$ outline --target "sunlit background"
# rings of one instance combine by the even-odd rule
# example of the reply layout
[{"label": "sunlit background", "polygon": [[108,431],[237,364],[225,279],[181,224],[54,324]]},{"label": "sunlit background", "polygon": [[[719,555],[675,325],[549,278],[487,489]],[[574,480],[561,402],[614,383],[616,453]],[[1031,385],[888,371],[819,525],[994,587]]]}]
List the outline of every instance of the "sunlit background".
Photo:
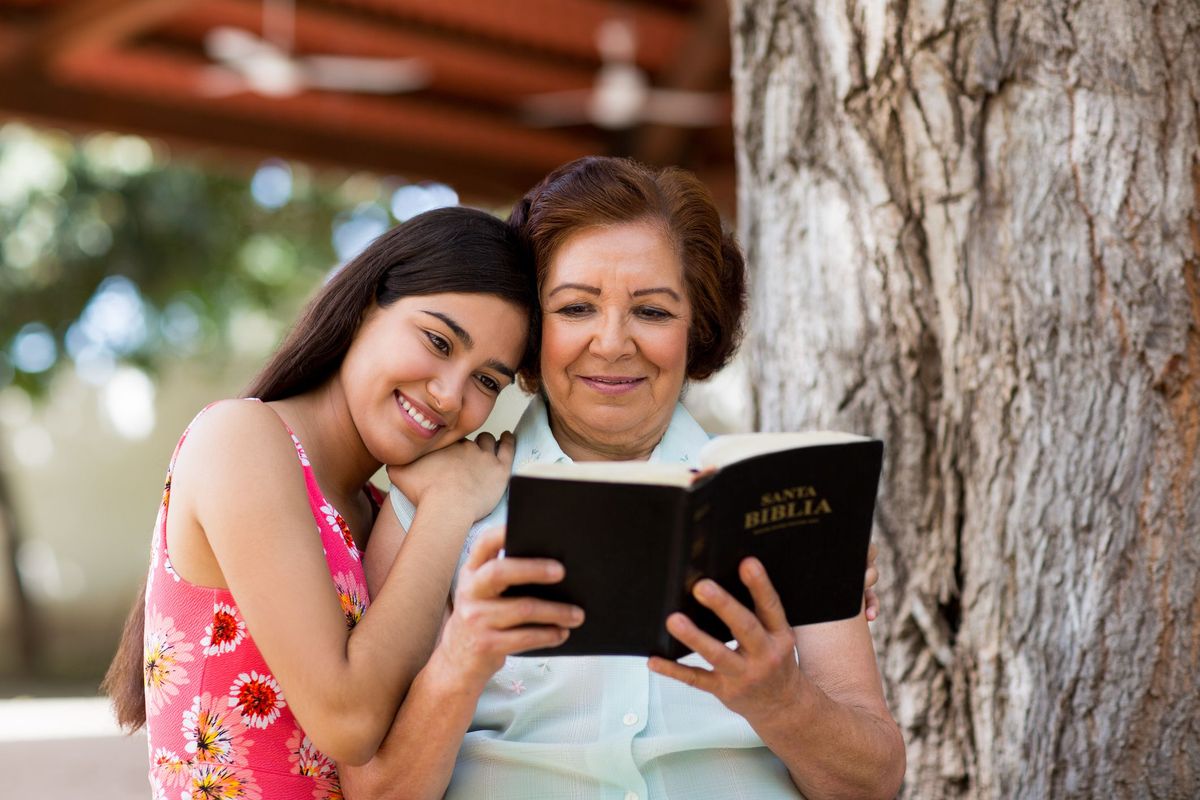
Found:
[{"label": "sunlit background", "polygon": [[[74,139],[62,133],[11,122],[0,128],[0,212],[4,251],[0,369],[0,416],[7,515],[16,542],[15,571],[4,575],[5,640],[17,645],[0,650],[2,674],[48,692],[94,684],[107,662],[142,573],[165,465],[177,437],[195,411],[211,400],[237,394],[277,343],[306,297],[329,273],[390,227],[423,211],[459,203],[455,188],[435,181],[413,182],[358,172],[316,174],[301,165],[268,158],[247,175],[171,159],[167,146],[130,135],[103,133]],[[747,428],[750,411],[738,367],[690,390],[688,403],[715,431]],[[511,427],[525,399],[510,390],[487,427]]]},{"label": "sunlit background", "polygon": [[[425,210],[462,203],[505,217],[513,201],[554,166],[589,153],[629,155],[652,165],[679,164],[699,174],[733,227],[735,208],[728,13],[724,0],[538,0],[530,6],[482,0],[310,0],[0,0],[0,642],[0,763],[22,765],[7,774],[0,796],[145,796],[145,738],[120,739],[98,687],[146,568],[150,536],[167,463],[181,430],[202,406],[240,393],[316,287],[381,232]],[[744,370],[739,363],[689,390],[686,402],[710,431],[744,430],[753,425]],[[487,429],[511,428],[526,400],[512,388],[503,393]],[[95,786],[99,764],[108,780]]]}]

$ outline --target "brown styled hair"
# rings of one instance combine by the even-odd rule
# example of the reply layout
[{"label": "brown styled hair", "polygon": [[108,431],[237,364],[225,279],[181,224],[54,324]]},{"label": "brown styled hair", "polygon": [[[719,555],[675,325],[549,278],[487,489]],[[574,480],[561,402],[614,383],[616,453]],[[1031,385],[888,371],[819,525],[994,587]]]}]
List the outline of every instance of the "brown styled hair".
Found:
[{"label": "brown styled hair", "polygon": [[[656,171],[628,158],[589,156],[568,163],[552,171],[515,206],[508,220],[529,240],[535,256],[538,289],[542,288],[555,253],[572,234],[589,227],[644,221],[661,225],[673,241],[683,268],[692,317],[688,340],[687,378],[704,379],[728,362],[740,342],[746,302],[746,269],[743,255],[733,236],[723,230],[719,214],[708,190],[692,173],[673,166]],[[540,365],[535,358],[519,374],[523,388],[530,392],[540,389]]]},{"label": "brown styled hair", "polygon": [[[532,254],[518,230],[485,212],[454,206],[420,214],[379,236],[362,253],[337,271],[315,295],[279,348],[248,387],[244,395],[266,401],[284,399],[316,388],[336,374],[366,312],[373,306],[385,307],[402,297],[443,293],[493,294],[527,311],[533,329],[538,313]],[[144,639],[146,588],[145,582],[127,618],[118,649],[100,688],[111,697],[119,724],[132,733],[146,721]],[[537,362],[532,334],[522,358],[521,371]]]}]

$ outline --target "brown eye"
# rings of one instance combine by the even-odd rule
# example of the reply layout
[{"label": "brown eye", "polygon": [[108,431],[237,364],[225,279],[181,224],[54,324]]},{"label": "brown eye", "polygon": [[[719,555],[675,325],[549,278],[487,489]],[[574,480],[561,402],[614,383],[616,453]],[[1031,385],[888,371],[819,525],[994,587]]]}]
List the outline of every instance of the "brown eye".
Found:
[{"label": "brown eye", "polygon": [[558,310],[556,313],[569,317],[578,317],[586,314],[592,309],[589,305],[580,303],[568,305]]},{"label": "brown eye", "polygon": [[675,318],[675,315],[663,309],[655,307],[640,307],[634,311],[638,316],[651,321],[660,321]]},{"label": "brown eye", "polygon": [[448,355],[451,350],[450,343],[443,337],[431,331],[425,331],[425,335],[432,345],[435,348],[444,355]]}]

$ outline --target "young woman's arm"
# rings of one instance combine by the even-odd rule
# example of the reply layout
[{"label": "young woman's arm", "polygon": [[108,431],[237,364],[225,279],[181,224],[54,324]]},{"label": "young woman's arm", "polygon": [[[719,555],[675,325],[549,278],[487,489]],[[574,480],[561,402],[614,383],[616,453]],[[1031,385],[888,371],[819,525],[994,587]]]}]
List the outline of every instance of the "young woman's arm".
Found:
[{"label": "young woman's arm", "polygon": [[[168,519],[168,544],[176,570],[187,579],[190,565],[204,565],[204,557],[215,558],[223,584],[230,589],[244,619],[290,707],[317,748],[339,762],[364,763],[374,753],[388,729],[412,677],[436,635],[438,613],[414,615],[414,608],[439,607],[445,592],[427,598],[428,586],[412,578],[413,567],[397,559],[368,611],[350,632],[329,573],[293,444],[273,410],[259,403],[222,403],[198,419],[181,451],[173,475],[171,514]],[[474,505],[463,500],[496,483],[502,489],[512,459],[471,445],[458,446],[444,460],[451,467],[423,493],[424,519],[412,528],[414,541],[461,540],[477,513]]]},{"label": "young woman's arm", "polygon": [[528,598],[501,598],[501,593],[511,585],[559,582],[563,575],[560,563],[542,559],[498,558],[505,537],[502,527],[483,532],[462,570],[451,614],[427,666],[417,676],[387,736],[374,758],[361,767],[338,766],[344,793],[349,800],[371,800],[387,798],[440,798],[449,783],[457,754],[485,685],[510,654],[562,644],[571,629],[583,623],[583,613],[578,607]]}]

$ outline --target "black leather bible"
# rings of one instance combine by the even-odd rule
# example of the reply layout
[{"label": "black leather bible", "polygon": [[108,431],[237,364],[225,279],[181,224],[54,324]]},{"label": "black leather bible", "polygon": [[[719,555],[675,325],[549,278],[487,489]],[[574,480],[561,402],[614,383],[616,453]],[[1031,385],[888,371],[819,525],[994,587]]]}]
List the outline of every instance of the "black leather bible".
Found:
[{"label": "black leather bible", "polygon": [[701,576],[711,577],[751,609],[754,604],[736,572],[743,557],[754,555],[763,562],[793,626],[855,617],[861,610],[864,572],[882,460],[882,442],[849,434],[823,432],[719,436],[708,443],[700,455],[701,464],[716,471],[699,473],[682,465],[639,462],[598,462],[525,465],[511,477],[505,552],[508,557],[550,557],[565,564],[565,580],[552,586],[528,585],[509,588],[508,596],[528,595],[577,604],[585,610],[586,621],[560,646],[525,655],[659,655],[676,659],[690,651],[667,632],[664,621],[674,611],[683,611],[704,630],[723,642],[733,639],[727,626],[691,597],[691,587]]}]

